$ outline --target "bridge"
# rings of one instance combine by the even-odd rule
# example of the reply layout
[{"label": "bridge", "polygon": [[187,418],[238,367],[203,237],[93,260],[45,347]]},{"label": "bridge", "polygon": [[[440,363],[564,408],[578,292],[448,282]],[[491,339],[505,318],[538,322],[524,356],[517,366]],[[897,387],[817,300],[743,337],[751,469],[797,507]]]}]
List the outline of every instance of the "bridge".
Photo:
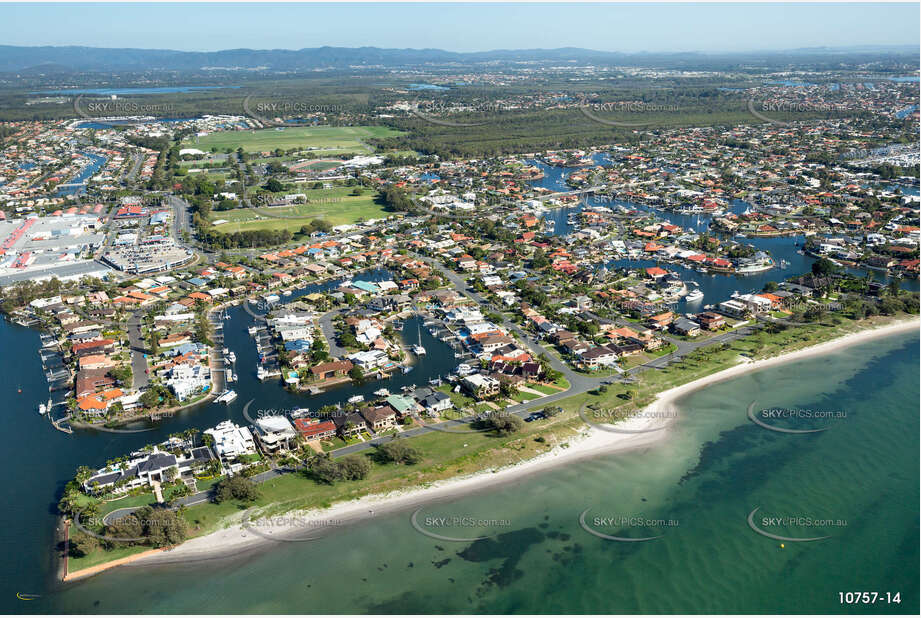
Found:
[{"label": "bridge", "polygon": [[606,188],[606,185],[599,185],[591,187],[562,192],[557,192],[544,195],[534,198],[540,201],[546,201],[548,200],[566,196],[570,196],[592,194],[598,191]]}]

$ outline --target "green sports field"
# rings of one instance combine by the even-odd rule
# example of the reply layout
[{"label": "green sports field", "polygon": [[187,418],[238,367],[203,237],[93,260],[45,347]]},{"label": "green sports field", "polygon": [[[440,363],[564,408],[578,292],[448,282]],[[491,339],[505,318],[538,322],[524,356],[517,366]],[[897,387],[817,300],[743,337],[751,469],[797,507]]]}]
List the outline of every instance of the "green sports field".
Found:
[{"label": "green sports field", "polygon": [[216,148],[220,151],[241,148],[247,152],[264,152],[279,149],[286,150],[295,148],[321,150],[325,153],[333,154],[347,152],[370,152],[370,148],[362,140],[370,138],[384,138],[399,134],[399,132],[383,126],[352,126],[342,127],[318,126],[316,127],[284,127],[271,129],[215,132],[205,136],[189,138],[183,142],[183,147],[196,148],[206,151]]},{"label": "green sports field", "polygon": [[[286,229],[295,232],[314,219],[322,219],[334,226],[354,223],[360,219],[366,220],[383,218],[393,214],[385,211],[381,205],[375,203],[376,193],[368,192],[364,195],[358,196],[349,195],[352,189],[347,187],[342,187],[325,190],[316,190],[296,191],[307,195],[310,203],[279,207],[251,209],[244,208],[226,211],[213,211],[210,216],[211,221],[223,220],[228,221],[214,227],[222,233],[230,233],[249,230]],[[270,216],[297,217],[293,219],[281,219]]]}]

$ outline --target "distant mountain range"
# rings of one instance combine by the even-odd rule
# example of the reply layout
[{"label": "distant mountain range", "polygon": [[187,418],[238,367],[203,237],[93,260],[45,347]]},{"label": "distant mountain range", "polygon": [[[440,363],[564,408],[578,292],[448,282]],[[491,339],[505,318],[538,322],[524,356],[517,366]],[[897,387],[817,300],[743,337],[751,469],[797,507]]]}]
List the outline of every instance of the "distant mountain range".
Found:
[{"label": "distant mountain range", "polygon": [[38,47],[0,46],[0,72],[47,73],[97,71],[198,71],[212,69],[265,69],[271,71],[292,71],[376,66],[387,67],[458,64],[463,65],[490,62],[507,62],[571,63],[681,68],[751,65],[780,66],[791,62],[823,64],[842,61],[843,56],[854,62],[883,61],[918,61],[918,49],[910,46],[865,46],[846,48],[815,48],[779,51],[707,54],[699,53],[636,53],[606,52],[575,48],[512,50],[464,53],[433,49],[402,49],[322,47],[297,50],[264,50],[236,49],[208,52],[198,52],[120,48],[116,49],[74,46],[44,46]]}]

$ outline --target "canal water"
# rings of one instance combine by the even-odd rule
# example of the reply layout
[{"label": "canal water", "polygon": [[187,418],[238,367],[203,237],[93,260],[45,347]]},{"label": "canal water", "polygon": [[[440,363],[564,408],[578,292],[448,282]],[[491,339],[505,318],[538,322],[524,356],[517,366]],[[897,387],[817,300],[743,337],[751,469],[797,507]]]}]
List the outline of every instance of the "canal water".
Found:
[{"label": "canal water", "polygon": [[[746,275],[726,275],[702,273],[681,264],[660,263],[655,260],[622,258],[604,263],[605,268],[644,268],[659,266],[678,274],[683,281],[696,283],[705,296],[700,300],[688,304],[683,298],[674,306],[678,312],[699,312],[704,305],[715,304],[729,299],[733,292],[745,293],[760,292],[766,283],[773,281],[777,282],[810,271],[815,258],[799,252],[806,240],[806,236],[799,235],[788,237],[762,238],[746,238],[738,240],[772,256],[778,266],[764,272]],[[583,196],[577,205],[548,210],[543,219],[554,221],[554,236],[568,235],[576,228],[567,222],[569,215],[587,208],[621,206],[651,214],[671,224],[700,233],[708,231],[711,217],[707,215],[685,215],[623,200],[600,199],[594,196]],[[541,187],[553,191],[568,191],[573,189],[565,182],[570,173],[583,168],[551,166],[536,160],[527,161],[544,171],[544,177],[531,183],[532,187]],[[863,277],[869,273],[874,280],[885,281],[889,278],[879,271],[854,269],[846,269],[852,274]],[[740,214],[752,206],[743,200],[733,199],[728,207],[731,212]],[[898,185],[888,185],[887,190],[901,189],[905,195],[917,194],[917,188]],[[919,288],[919,280],[904,280],[901,287],[916,292]],[[610,161],[602,152],[591,157],[598,166]],[[787,263],[786,268],[781,267],[782,261]]]},{"label": "canal water", "polygon": [[84,189],[81,183],[85,183],[97,173],[106,164],[107,158],[101,155],[87,152],[80,153],[91,161],[75,176],[68,180],[63,184],[77,184],[82,186],[77,186],[65,187],[57,191],[56,196],[61,197],[71,195],[75,195]]}]

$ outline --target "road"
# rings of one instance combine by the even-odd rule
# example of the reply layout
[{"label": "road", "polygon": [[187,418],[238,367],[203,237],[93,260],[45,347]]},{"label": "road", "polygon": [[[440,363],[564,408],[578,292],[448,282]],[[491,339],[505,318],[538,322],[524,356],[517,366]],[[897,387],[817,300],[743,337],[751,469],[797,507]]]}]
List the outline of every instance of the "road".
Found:
[{"label": "road", "polygon": [[190,238],[192,237],[191,218],[191,206],[183,199],[174,195],[170,194],[166,197],[172,212],[172,234],[176,243],[185,247],[191,249],[183,239],[184,238],[183,231]]},{"label": "road", "polygon": [[320,328],[327,341],[329,348],[329,354],[330,358],[340,358],[348,355],[348,350],[338,344],[335,328],[333,324],[334,319],[341,313],[342,309],[337,309],[323,314],[318,320]]},{"label": "road", "polygon": [[131,314],[127,322],[133,381],[132,387],[134,390],[146,388],[149,383],[147,360],[144,355],[147,350],[146,343],[142,337],[141,328],[142,321],[145,311],[138,311]]}]

